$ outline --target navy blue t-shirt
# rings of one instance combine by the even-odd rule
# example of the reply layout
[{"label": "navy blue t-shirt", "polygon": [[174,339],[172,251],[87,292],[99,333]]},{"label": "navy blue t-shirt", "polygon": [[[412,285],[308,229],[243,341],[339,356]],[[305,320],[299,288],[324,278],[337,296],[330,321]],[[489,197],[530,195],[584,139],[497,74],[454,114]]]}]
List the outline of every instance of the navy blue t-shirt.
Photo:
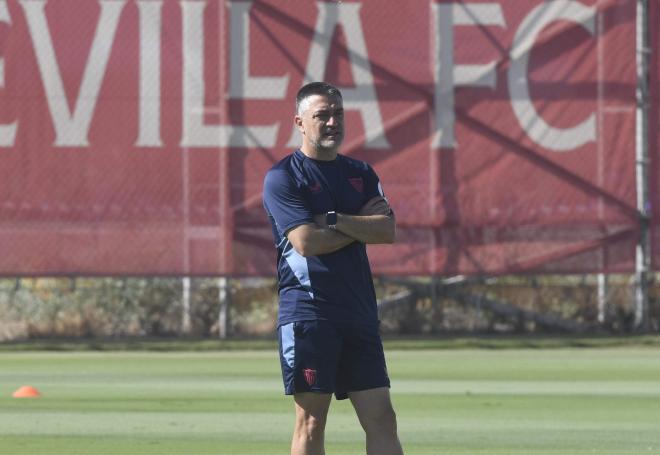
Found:
[{"label": "navy blue t-shirt", "polygon": [[362,206],[371,199],[383,194],[377,175],[367,163],[341,155],[332,161],[318,161],[310,158],[297,150],[270,168],[264,180],[264,206],[271,224],[277,252],[277,262],[279,286],[279,309],[278,326],[296,321],[321,319],[342,322],[377,324],[378,320],[376,298],[365,244],[357,241],[332,253],[308,257],[303,257],[293,248],[286,235],[289,230],[302,224],[313,223],[313,216],[331,211],[348,214],[357,214]]}]

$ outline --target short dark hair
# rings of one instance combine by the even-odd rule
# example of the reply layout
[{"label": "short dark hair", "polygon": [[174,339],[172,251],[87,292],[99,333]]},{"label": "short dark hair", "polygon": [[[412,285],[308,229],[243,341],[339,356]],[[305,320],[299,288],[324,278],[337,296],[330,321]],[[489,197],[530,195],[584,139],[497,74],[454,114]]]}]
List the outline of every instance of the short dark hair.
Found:
[{"label": "short dark hair", "polygon": [[325,82],[312,82],[303,86],[298,92],[296,98],[296,113],[299,113],[300,106],[304,99],[314,95],[321,95],[331,97],[338,97],[342,100],[342,95],[339,89],[332,85]]}]

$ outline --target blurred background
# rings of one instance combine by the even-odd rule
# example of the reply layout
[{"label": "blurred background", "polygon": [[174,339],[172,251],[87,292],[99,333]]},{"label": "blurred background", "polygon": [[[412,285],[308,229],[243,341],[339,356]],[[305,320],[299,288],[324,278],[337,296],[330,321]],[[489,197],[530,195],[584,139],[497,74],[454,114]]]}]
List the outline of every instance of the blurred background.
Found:
[{"label": "blurred background", "polygon": [[260,198],[265,171],[299,145],[292,124],[296,92],[306,81],[325,80],[338,86],[344,95],[347,136],[341,152],[373,165],[398,218],[397,244],[369,247],[383,331],[388,336],[449,336],[459,334],[613,334],[657,332],[660,327],[660,245],[658,207],[658,57],[648,50],[658,41],[657,4],[631,0],[420,1],[150,1],[0,1],[0,340],[181,337],[202,338],[274,338],[277,309],[276,251]]}]

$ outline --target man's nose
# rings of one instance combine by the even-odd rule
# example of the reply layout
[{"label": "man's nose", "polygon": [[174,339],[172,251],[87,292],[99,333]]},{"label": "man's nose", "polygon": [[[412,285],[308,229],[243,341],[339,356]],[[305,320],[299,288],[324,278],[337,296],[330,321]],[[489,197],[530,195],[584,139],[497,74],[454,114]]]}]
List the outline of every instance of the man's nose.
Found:
[{"label": "man's nose", "polygon": [[326,125],[333,126],[339,124],[339,120],[338,116],[334,115],[330,115],[327,122],[326,121]]}]

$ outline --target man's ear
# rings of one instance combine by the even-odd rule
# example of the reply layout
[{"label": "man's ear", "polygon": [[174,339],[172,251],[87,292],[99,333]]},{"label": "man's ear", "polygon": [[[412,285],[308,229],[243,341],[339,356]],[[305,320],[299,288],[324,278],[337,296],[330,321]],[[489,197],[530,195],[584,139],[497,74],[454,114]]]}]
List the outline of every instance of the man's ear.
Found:
[{"label": "man's ear", "polygon": [[304,134],[304,131],[303,124],[301,116],[297,115],[295,115],[294,118],[294,123],[297,128],[300,132]]}]

